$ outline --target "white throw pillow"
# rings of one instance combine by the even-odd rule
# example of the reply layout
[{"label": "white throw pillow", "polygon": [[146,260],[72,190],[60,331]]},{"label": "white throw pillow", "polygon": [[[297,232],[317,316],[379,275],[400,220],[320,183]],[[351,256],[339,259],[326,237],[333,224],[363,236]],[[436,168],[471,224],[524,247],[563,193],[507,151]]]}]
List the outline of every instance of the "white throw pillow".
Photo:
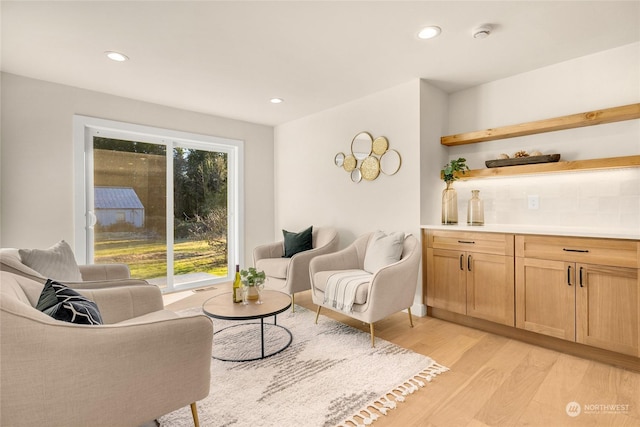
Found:
[{"label": "white throw pillow", "polygon": [[366,251],[364,261],[364,270],[370,273],[374,273],[381,268],[396,262],[400,260],[402,254],[405,236],[404,232],[394,232],[387,234],[381,231],[377,231],[370,239]]},{"label": "white throw pillow", "polygon": [[62,281],[82,281],[82,277],[71,247],[63,240],[53,246],[45,250],[37,249],[20,249],[19,253],[22,263],[41,274],[44,277]]}]

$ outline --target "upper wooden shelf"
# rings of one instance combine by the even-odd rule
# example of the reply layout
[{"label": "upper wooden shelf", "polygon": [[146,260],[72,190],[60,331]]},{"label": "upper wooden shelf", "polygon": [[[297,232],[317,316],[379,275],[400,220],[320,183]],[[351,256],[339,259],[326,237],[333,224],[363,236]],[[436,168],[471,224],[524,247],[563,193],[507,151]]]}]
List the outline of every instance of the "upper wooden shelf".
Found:
[{"label": "upper wooden shelf", "polygon": [[597,159],[568,161],[515,166],[480,169],[472,170],[468,171],[464,174],[457,174],[458,178],[461,180],[494,177],[557,172],[612,169],[630,167],[640,167],[640,155],[629,156]]},{"label": "upper wooden shelf", "polygon": [[502,139],[548,132],[629,120],[640,118],[640,103],[623,106],[610,108],[577,114],[508,126],[446,136],[441,137],[441,144],[447,146],[454,146]]}]

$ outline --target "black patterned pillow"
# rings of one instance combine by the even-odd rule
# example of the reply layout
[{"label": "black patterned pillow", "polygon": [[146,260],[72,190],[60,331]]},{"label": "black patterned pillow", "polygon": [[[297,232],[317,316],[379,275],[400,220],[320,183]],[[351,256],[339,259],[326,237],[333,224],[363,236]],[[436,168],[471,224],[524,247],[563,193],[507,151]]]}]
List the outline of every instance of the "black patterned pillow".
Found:
[{"label": "black patterned pillow", "polygon": [[101,316],[96,303],[88,299],[67,286],[50,279],[48,279],[40,296],[36,308],[54,318],[54,319],[78,324],[99,325],[103,324]]}]

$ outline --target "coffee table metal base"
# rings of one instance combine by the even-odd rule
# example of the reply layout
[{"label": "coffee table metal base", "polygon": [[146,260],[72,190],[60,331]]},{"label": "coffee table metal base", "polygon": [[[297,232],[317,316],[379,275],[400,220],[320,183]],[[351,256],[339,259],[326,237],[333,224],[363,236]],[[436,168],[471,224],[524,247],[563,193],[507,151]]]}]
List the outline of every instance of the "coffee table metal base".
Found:
[{"label": "coffee table metal base", "polygon": [[[247,358],[242,358],[238,359],[225,357],[220,357],[212,355],[213,358],[221,361],[242,362],[254,361],[264,359],[279,353],[289,347],[293,338],[291,332],[283,326],[277,324],[275,320],[273,324],[270,323],[265,325],[264,320],[265,319],[260,319],[260,323],[254,322],[248,322],[231,325],[214,332],[214,336],[234,328],[241,327],[248,325],[259,325],[261,338],[260,343],[260,356]],[[269,353],[265,353],[265,326],[269,328],[273,327],[285,331],[288,337],[283,345],[274,349],[269,349]]]},{"label": "coffee table metal base", "polygon": [[[277,324],[277,315],[287,310],[292,304],[291,296],[282,292],[265,289],[262,293],[263,304],[237,304],[232,302],[231,292],[223,293],[214,296],[205,301],[202,306],[203,313],[214,319],[218,319],[226,321],[241,321],[242,323],[226,326],[214,333],[214,338],[218,333],[242,326],[260,325],[260,352],[258,356],[247,357],[247,349],[251,349],[252,343],[258,341],[255,332],[241,333],[217,340],[220,347],[233,350],[240,346],[239,350],[230,357],[212,356],[216,359],[226,361],[249,361],[263,359],[278,353],[287,348],[292,343],[292,335],[289,330]],[[265,327],[272,328],[285,331],[284,340],[275,339],[275,344],[271,345],[274,349],[265,350]],[[273,316],[273,323],[265,324],[264,319]],[[246,321],[259,319],[260,323]],[[214,352],[216,349],[216,340],[214,340]]]}]

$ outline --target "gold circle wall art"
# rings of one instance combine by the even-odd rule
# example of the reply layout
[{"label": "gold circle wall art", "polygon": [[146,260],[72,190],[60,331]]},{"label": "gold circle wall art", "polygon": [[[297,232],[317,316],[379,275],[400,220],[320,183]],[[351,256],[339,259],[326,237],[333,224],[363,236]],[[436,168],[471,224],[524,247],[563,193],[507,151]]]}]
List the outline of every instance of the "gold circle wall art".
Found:
[{"label": "gold circle wall art", "polygon": [[370,156],[363,160],[360,168],[362,176],[365,180],[371,181],[375,180],[378,176],[380,171],[380,164],[378,158],[374,156]]},{"label": "gold circle wall art", "polygon": [[363,131],[356,134],[352,139],[350,148],[351,152],[347,154],[339,151],[334,158],[334,164],[348,172],[351,180],[355,183],[359,183],[363,179],[367,181],[373,181],[379,177],[381,173],[388,176],[396,174],[401,166],[401,160],[400,153],[394,149],[389,149],[389,142],[386,137],[380,136],[375,138],[368,132]]},{"label": "gold circle wall art", "polygon": [[388,147],[388,141],[386,137],[382,136],[377,138],[373,141],[373,143],[372,150],[374,154],[381,156],[382,155],[387,151]]},{"label": "gold circle wall art", "polygon": [[342,166],[343,168],[346,172],[350,172],[357,168],[357,162],[356,158],[352,155],[348,155],[344,158]]}]

